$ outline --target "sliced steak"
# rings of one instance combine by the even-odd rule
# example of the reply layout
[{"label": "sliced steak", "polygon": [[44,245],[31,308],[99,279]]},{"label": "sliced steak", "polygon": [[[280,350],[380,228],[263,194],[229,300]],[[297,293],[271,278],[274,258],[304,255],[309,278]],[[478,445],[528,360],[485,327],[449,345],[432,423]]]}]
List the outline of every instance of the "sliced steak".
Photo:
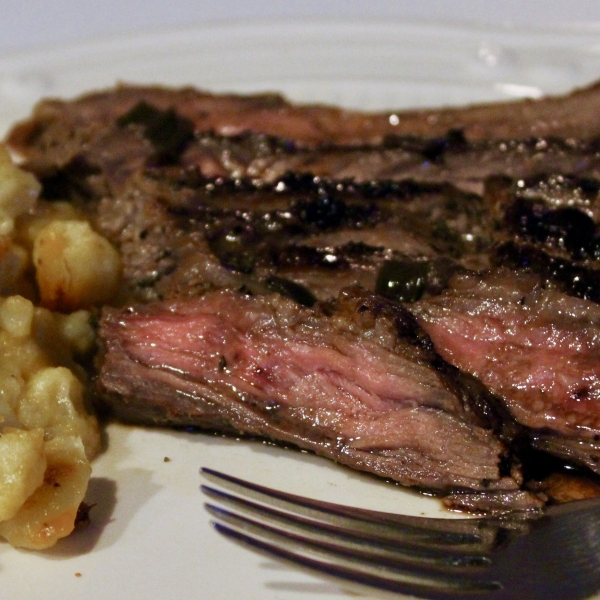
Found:
[{"label": "sliced steak", "polygon": [[371,113],[342,109],[321,105],[294,105],[275,93],[245,96],[230,94],[213,94],[188,88],[177,89],[157,86],[119,86],[113,89],[88,94],[70,101],[46,100],[39,103],[31,119],[15,127],[8,138],[13,149],[23,151],[33,162],[38,157],[45,162],[50,154],[61,158],[56,163],[68,164],[73,154],[69,147],[73,141],[78,146],[82,140],[93,138],[98,128],[115,121],[142,102],[163,111],[173,110],[191,123],[195,131],[212,131],[221,135],[235,135],[249,131],[259,132],[289,140],[304,146],[317,146],[322,144],[351,145],[381,144],[388,135],[412,135],[430,138],[444,136],[451,130],[462,130],[468,140],[544,138],[548,137],[588,139],[600,136],[596,116],[600,109],[600,84],[594,84],[566,95],[550,96],[537,100],[523,100],[488,103],[464,107],[390,111]]},{"label": "sliced steak", "polygon": [[230,291],[215,291],[193,299],[104,311],[99,333],[104,348],[98,382],[102,399],[120,419],[139,423],[191,426],[228,431],[289,442],[358,469],[368,471],[406,484],[435,489],[517,490],[518,468],[512,465],[505,446],[488,426],[488,416],[473,403],[469,404],[469,394],[455,392],[456,382],[448,382],[449,370],[432,350],[430,342],[402,305],[356,289],[343,291],[337,299],[311,310],[276,295],[252,296]]},{"label": "sliced steak", "polygon": [[247,289],[259,294],[273,289],[295,297],[308,294],[304,303],[337,295],[340,288],[357,283],[395,299],[411,300],[442,290],[448,277],[458,270],[480,265],[488,241],[482,198],[445,186],[404,184],[343,184],[306,177],[289,177],[271,185],[255,186],[249,182],[208,180],[177,169],[173,173],[163,170],[131,179],[123,194],[103,198],[93,210],[96,227],[121,250],[124,266],[124,297],[144,301],[194,295],[216,288]]},{"label": "sliced steak", "polygon": [[[413,178],[422,181],[448,181],[480,193],[482,180],[493,173],[518,178],[551,172],[600,174],[599,131],[592,116],[600,98],[598,85],[561,97],[452,109],[371,114],[322,106],[296,106],[275,95],[240,96],[234,95],[213,95],[188,88],[134,87],[122,86],[69,101],[47,100],[39,104],[31,119],[16,126],[8,136],[9,147],[22,156],[27,167],[51,185],[69,183],[100,195],[108,189],[118,191],[127,177],[151,163],[180,161],[184,165],[194,164],[207,176],[249,177],[273,182],[288,171],[305,172],[336,179],[351,178],[358,181]],[[556,114],[569,114],[569,120],[558,120]]]},{"label": "sliced steak", "polygon": [[[478,378],[493,394],[500,397],[518,422],[538,432],[539,445],[548,451],[556,451],[562,445],[561,454],[600,471],[592,456],[597,457],[597,440],[600,430],[600,308],[597,304],[543,288],[537,276],[500,269],[484,277],[473,275],[457,276],[451,289],[441,295],[426,299],[413,306],[414,312],[443,358],[460,369]],[[558,444],[548,443],[557,436],[564,436]],[[568,438],[580,442],[567,444]]]},{"label": "sliced steak", "polygon": [[[303,148],[292,142],[258,133],[247,133],[236,136],[219,136],[205,132],[194,134],[192,122],[171,110],[163,111],[148,105],[137,105],[129,112],[112,121],[98,123],[91,133],[78,130],[70,133],[68,143],[45,136],[43,142],[33,141],[25,155],[27,168],[35,172],[43,181],[46,195],[62,196],[77,190],[89,195],[101,195],[120,192],[129,177],[149,166],[169,163],[194,168],[207,177],[249,178],[254,181],[273,182],[290,172],[311,174],[332,179],[365,182],[381,180],[451,183],[465,190],[482,194],[484,180],[491,175],[502,175],[513,178],[524,178],[551,172],[600,175],[600,157],[597,140],[564,140],[556,138],[468,141],[456,130],[439,137],[389,136],[382,145],[352,147],[327,144],[314,148]],[[41,146],[36,155],[35,146]]]},{"label": "sliced steak", "polygon": [[597,85],[567,96],[459,109],[368,114],[320,106],[293,106],[278,96],[216,96],[187,89],[121,87],[67,102],[43,101],[31,119],[12,130],[8,141],[43,180],[45,196],[76,202],[122,253],[125,278],[119,308],[106,309],[102,319],[98,385],[104,408],[123,420],[160,425],[191,426],[265,437],[307,448],[348,465],[413,485],[445,492],[451,505],[492,510],[495,506],[534,507],[540,502],[525,490],[519,460],[530,452],[546,452],[600,472],[598,338],[600,287],[600,243],[597,175],[600,132],[595,119],[600,90]]}]

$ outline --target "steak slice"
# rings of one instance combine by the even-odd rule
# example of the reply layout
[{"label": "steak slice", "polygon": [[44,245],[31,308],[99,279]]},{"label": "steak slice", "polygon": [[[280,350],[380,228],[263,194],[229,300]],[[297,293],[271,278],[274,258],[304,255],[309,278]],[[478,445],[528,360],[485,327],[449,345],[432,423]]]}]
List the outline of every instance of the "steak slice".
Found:
[{"label": "steak slice", "polygon": [[[596,186],[585,184],[577,191],[520,179],[515,193],[483,198],[438,182],[446,179],[473,190],[492,172],[521,178],[565,165],[572,173],[596,173],[598,133],[590,111],[600,90],[595,86],[565,97],[467,109],[371,115],[322,107],[294,107],[279,97],[212,96],[191,90],[124,87],[69,102],[42,102],[33,118],[12,131],[9,142],[44,180],[45,195],[79,202],[124,255],[125,281],[121,302],[130,308],[106,310],[101,325],[102,352],[98,384],[105,406],[117,417],[134,422],[201,427],[285,441],[400,482],[448,492],[454,506],[536,505],[534,497],[518,488],[523,482],[516,456],[528,439],[536,448],[598,471],[596,310],[594,279],[598,257]],[[548,106],[557,113],[584,104],[563,126],[549,118]],[[490,261],[530,268],[524,272],[496,271],[482,275]],[[398,300],[417,303],[412,309],[436,344],[437,351]],[[317,174],[280,176],[290,170]],[[453,274],[453,289],[442,294]],[[332,181],[330,175],[354,180]]]},{"label": "steak slice", "polygon": [[549,138],[467,141],[460,131],[451,131],[437,137],[389,136],[380,145],[340,146],[329,143],[306,149],[294,142],[260,133],[249,132],[235,136],[218,136],[210,132],[194,132],[194,123],[171,109],[163,110],[141,103],[113,120],[98,122],[89,132],[90,122],[78,123],[75,130],[65,133],[58,125],[15,148],[26,157],[26,166],[42,179],[47,195],[65,196],[65,189],[83,190],[86,195],[101,195],[120,192],[129,177],[149,166],[171,163],[194,168],[207,177],[249,178],[254,181],[273,182],[290,172],[311,174],[332,179],[365,182],[380,180],[401,181],[411,179],[422,182],[451,183],[463,189],[482,194],[484,178],[494,175],[523,178],[550,172],[579,173],[600,176],[600,158],[597,139],[581,140]]},{"label": "steak slice", "polygon": [[533,436],[542,448],[585,465],[599,473],[597,440],[600,432],[600,308],[597,304],[543,288],[538,277],[529,273],[500,269],[484,277],[473,275],[457,276],[450,290],[413,305],[414,313],[431,338],[436,349],[445,360],[477,378],[494,394],[500,398],[517,421],[533,430]]},{"label": "steak slice", "polygon": [[14,150],[23,152],[32,162],[48,160],[49,155],[54,155],[56,164],[67,164],[73,156],[72,146],[93,138],[106,123],[112,123],[139,104],[144,103],[163,111],[172,110],[191,122],[195,131],[212,131],[221,135],[235,135],[249,131],[259,132],[285,139],[307,147],[324,144],[345,145],[374,145],[382,143],[388,135],[411,135],[431,138],[445,136],[449,130],[461,130],[468,140],[549,138],[596,139],[600,134],[596,117],[600,108],[600,84],[597,83],[565,95],[549,96],[541,99],[488,103],[464,107],[390,111],[370,113],[321,105],[294,105],[275,93],[245,96],[230,94],[213,94],[189,88],[121,85],[113,89],[91,93],[69,101],[54,99],[44,100],[37,105],[32,118],[14,127],[7,140]]},{"label": "steak slice", "polygon": [[449,379],[454,371],[433,352],[429,341],[402,305],[354,288],[342,292],[336,300],[309,310],[277,295],[251,296],[228,290],[209,292],[201,297],[104,311],[100,326],[101,355],[98,385],[100,396],[114,415],[126,421],[156,425],[189,426],[266,437],[309,449],[347,465],[410,485],[440,490],[461,489],[509,492],[518,490],[518,467],[512,463],[506,447],[490,427],[489,418],[466,393],[457,392],[458,383]]},{"label": "steak slice", "polygon": [[411,300],[442,290],[452,272],[479,264],[488,241],[482,198],[447,186],[385,183],[359,185],[330,182],[310,177],[287,177],[272,185],[257,186],[247,181],[206,180],[194,173],[161,169],[151,174],[132,177],[123,193],[89,205],[96,227],[121,250],[124,268],[124,298],[145,301],[201,294],[212,288],[246,289],[258,293],[279,291],[296,298],[308,294],[305,304],[335,296],[341,288],[358,283],[364,287],[398,299]]}]

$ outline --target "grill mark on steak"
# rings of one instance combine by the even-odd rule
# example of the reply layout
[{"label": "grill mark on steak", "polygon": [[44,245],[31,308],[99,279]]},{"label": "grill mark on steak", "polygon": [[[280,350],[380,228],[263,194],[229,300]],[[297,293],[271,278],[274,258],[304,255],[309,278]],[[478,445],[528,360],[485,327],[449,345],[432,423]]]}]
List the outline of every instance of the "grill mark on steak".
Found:
[{"label": "grill mark on steak", "polygon": [[[213,288],[247,289],[260,293],[273,288],[272,283],[283,278],[307,288],[319,299],[335,296],[342,287],[356,283],[393,297],[408,299],[404,294],[414,279],[420,293],[438,293],[452,273],[481,261],[482,250],[488,242],[481,198],[446,186],[420,186],[413,184],[344,184],[303,177],[289,177],[271,186],[255,186],[248,182],[211,181],[177,169],[173,172],[162,170],[132,178],[125,192],[115,197],[107,197],[99,201],[95,224],[122,252],[124,267],[124,296],[143,301],[202,293]],[[418,267],[411,278],[401,274],[403,264],[405,269]]]},{"label": "grill mark on steak", "polygon": [[566,293],[596,302],[600,302],[600,231],[597,225],[600,219],[598,180],[560,175],[553,175],[533,180],[521,180],[517,182],[500,178],[489,180],[486,186],[486,204],[497,224],[496,238],[499,243],[492,249],[491,260],[494,265],[535,271],[548,286],[556,288]]},{"label": "grill mark on steak", "polygon": [[298,148],[292,144],[258,134],[247,134],[233,138],[202,135],[187,147],[180,160],[182,165],[198,167],[206,176],[245,177],[266,182],[273,181],[290,172],[302,172],[340,180],[349,179],[360,182],[376,180],[399,180],[412,179],[424,182],[449,182],[465,190],[482,193],[484,180],[493,175],[502,175],[516,179],[552,172],[600,174],[600,158],[597,141],[565,140],[554,138],[538,138],[469,142],[452,131],[442,137],[434,138],[399,137],[387,138],[383,145],[358,147],[324,146],[314,149]]},{"label": "grill mark on steak", "polygon": [[589,176],[575,176],[571,174],[565,174],[565,170],[544,176],[524,179],[511,186],[511,190],[515,197],[540,201],[552,208],[576,208],[582,211],[592,218],[596,223],[600,222],[600,184],[598,178],[593,178]]},{"label": "grill mark on steak", "polygon": [[576,210],[582,213],[596,223],[600,222],[600,180],[589,176],[581,176],[556,172],[540,174],[533,177],[516,179],[502,176],[493,176],[486,179],[484,193],[486,197],[486,203],[491,214],[500,225],[514,227],[514,223],[506,222],[506,213],[517,201],[523,205],[537,205],[548,211],[554,211],[558,214]]},{"label": "grill mark on steak", "polygon": [[[442,357],[456,367],[477,377],[493,394],[500,397],[518,422],[532,429],[584,441],[578,446],[572,444],[570,457],[590,466],[587,444],[600,434],[600,416],[598,399],[600,395],[600,309],[597,304],[543,288],[536,276],[522,272],[516,273],[501,269],[485,277],[466,275],[457,277],[451,289],[439,296],[426,299],[414,305],[413,309]],[[562,440],[554,444],[546,443],[544,447],[549,453],[566,441]],[[593,469],[600,472],[596,464]]]},{"label": "grill mark on steak", "polygon": [[98,383],[103,398],[121,419],[151,423],[225,429],[248,435],[263,436],[289,442],[358,469],[365,470],[407,484],[441,490],[464,487],[474,490],[516,490],[519,484],[502,470],[507,450],[477,414],[449,386],[434,365],[441,362],[409,313],[399,304],[355,289],[342,292],[339,298],[311,311],[279,296],[249,296],[231,291],[214,291],[193,299],[106,310],[99,329],[104,348]]},{"label": "grill mark on steak", "polygon": [[507,237],[519,239],[542,246],[556,254],[561,254],[572,261],[597,260],[600,256],[600,233],[597,226],[598,218],[598,182],[588,177],[582,178],[559,176],[554,175],[532,181],[520,180],[516,183],[498,178],[488,181],[486,188],[487,201],[493,212],[499,215],[500,227]]},{"label": "grill mark on steak", "polygon": [[[512,127],[506,123],[519,114],[520,103],[491,107],[504,112],[503,127],[488,136],[475,135],[462,120],[461,111],[456,111],[457,122],[447,121],[448,129],[440,129],[433,123],[411,129],[403,118],[398,126],[389,125],[389,115],[369,115],[325,107],[294,106],[275,96],[244,97],[227,95],[221,97],[186,89],[121,87],[67,102],[52,99],[41,103],[30,120],[15,127],[6,140],[13,150],[24,157],[26,166],[44,180],[48,189],[72,185],[102,194],[107,188],[118,193],[129,176],[151,163],[169,161],[198,167],[205,176],[247,177],[264,181],[275,181],[288,171],[306,172],[325,177],[363,181],[382,179],[448,182],[481,194],[483,179],[496,173],[517,179],[554,171],[600,175],[599,132],[590,124],[576,135],[547,123],[540,127],[533,116],[534,107],[572,102],[578,95],[521,104],[532,117],[532,127]],[[600,95],[595,87],[579,94],[595,98]],[[438,113],[424,114],[425,119],[440,117]],[[304,126],[294,129],[303,120]]]},{"label": "grill mark on steak", "polygon": [[578,264],[566,258],[552,255],[540,247],[529,244],[525,244],[512,240],[500,244],[494,248],[491,258],[493,264],[519,270],[532,271],[539,275],[546,284],[572,296],[600,303],[600,265],[594,265]]}]

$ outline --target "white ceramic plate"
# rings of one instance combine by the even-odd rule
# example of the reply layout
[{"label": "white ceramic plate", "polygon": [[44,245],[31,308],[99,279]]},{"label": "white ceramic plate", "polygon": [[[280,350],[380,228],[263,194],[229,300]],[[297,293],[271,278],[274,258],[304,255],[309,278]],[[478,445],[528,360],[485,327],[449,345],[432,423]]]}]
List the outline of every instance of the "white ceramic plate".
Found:
[{"label": "white ceramic plate", "polygon": [[[564,91],[600,77],[600,40],[595,34],[575,31],[527,32],[508,30],[479,30],[406,23],[336,23],[276,23],[178,31],[117,39],[0,59],[0,131],[28,114],[34,102],[44,96],[71,96],[120,81],[193,85],[214,90],[258,91],[279,90],[298,101],[323,101],[370,109],[458,103]],[[108,428],[108,450],[96,461],[87,501],[95,505],[91,525],[44,553],[19,552],[0,542],[1,597],[19,600],[183,599],[218,600],[330,600],[355,597],[337,587],[257,556],[217,536],[202,506],[200,466],[207,466],[295,492],[332,501],[414,514],[441,514],[438,502],[302,452],[285,451],[268,445],[200,435],[112,426]]]}]

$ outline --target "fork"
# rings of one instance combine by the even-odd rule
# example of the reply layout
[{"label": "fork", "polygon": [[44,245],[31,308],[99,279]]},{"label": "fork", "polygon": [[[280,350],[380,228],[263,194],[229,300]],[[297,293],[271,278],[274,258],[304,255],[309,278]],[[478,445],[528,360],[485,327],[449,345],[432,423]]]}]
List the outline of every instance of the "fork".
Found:
[{"label": "fork", "polygon": [[540,513],[516,512],[505,516],[455,519],[418,517],[372,511],[322,502],[271,489],[203,467],[200,472],[217,487],[202,484],[201,489],[212,501],[204,506],[214,518],[213,525],[219,533],[252,549],[330,578],[385,596],[399,594],[432,600],[576,600],[588,598],[600,589],[600,499],[582,500],[551,507]]}]

